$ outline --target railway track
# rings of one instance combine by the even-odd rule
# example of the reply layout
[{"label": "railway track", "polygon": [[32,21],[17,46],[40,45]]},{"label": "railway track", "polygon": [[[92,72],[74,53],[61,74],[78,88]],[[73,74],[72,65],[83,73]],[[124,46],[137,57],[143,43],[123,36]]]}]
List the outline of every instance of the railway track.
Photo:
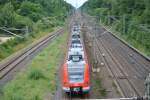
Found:
[{"label": "railway track", "polygon": [[[132,62],[127,56],[127,54],[131,54],[137,55],[133,53],[135,52],[130,53],[132,52],[126,47],[127,49],[127,51],[123,45],[123,47],[119,44],[115,47],[111,47],[111,41],[108,40],[113,40],[109,37],[104,37],[107,33],[107,35],[111,34],[108,32],[107,31],[105,35],[104,33],[103,36],[95,38],[96,47],[98,48],[99,54],[100,55],[102,56],[103,53],[107,55],[103,57],[101,57],[102,59],[97,58],[97,61],[104,62],[113,80],[116,85],[119,92],[121,93],[122,97],[131,97],[135,96],[138,97],[142,97],[144,93],[141,93],[141,91],[139,91],[138,84],[136,83],[135,82],[135,76],[134,78],[130,73],[128,76],[128,71],[123,69],[125,68],[129,69],[131,65],[131,68],[135,71],[133,72],[139,75],[139,77],[136,77],[136,78],[141,79],[144,81],[144,78],[146,78],[146,75],[144,75],[145,71],[147,74],[149,71],[148,66],[145,66],[144,61],[145,60],[138,60],[142,58],[135,58],[133,59],[134,64],[132,64]],[[90,33],[93,33],[91,32],[93,31],[89,30]],[[120,52],[122,51],[118,49],[123,49],[122,52]],[[144,83],[143,85],[142,89],[144,87]],[[102,33],[104,32],[99,32]],[[115,44],[115,42],[113,43]],[[115,41],[115,38],[114,40]]]},{"label": "railway track", "polygon": [[[138,55],[134,52],[128,49],[128,48],[128,47],[120,42],[118,43],[116,39],[111,35],[113,34],[107,34],[107,36],[105,36],[105,39],[110,40],[115,40],[113,41],[117,43],[116,47],[117,46],[119,48],[115,48],[119,50],[118,51],[123,55],[124,55],[125,58],[128,59],[130,55],[130,58],[132,58],[132,62],[136,62],[134,63],[138,65],[136,66],[141,66],[145,71],[150,72],[149,65],[149,63],[145,61],[147,60],[148,62],[149,60],[146,59],[146,60],[144,60],[140,58],[142,57]],[[128,54],[128,56],[125,56],[125,54]],[[127,49],[123,49],[126,48],[127,48]]]},{"label": "railway track", "polygon": [[0,66],[0,80],[4,78],[6,78],[4,77],[19,64],[24,61],[27,57],[39,49],[42,49],[40,47],[45,44],[49,42],[49,41],[53,39],[62,33],[63,33],[63,29],[59,29],[59,30],[53,33],[53,34],[46,37],[37,43],[32,46],[28,49],[24,51],[23,52],[12,59],[5,63]]},{"label": "railway track", "polygon": [[[105,47],[101,40],[95,39],[96,45],[97,49],[98,47],[99,55],[105,54],[109,54],[107,56],[107,57],[100,58],[102,58],[101,61],[101,63],[103,59],[103,61],[108,68],[108,69],[111,74],[111,76],[114,80],[115,84],[117,84],[118,88],[118,89],[123,97],[131,97],[131,95],[129,95],[127,91],[126,92],[122,85],[122,81],[121,83],[120,80],[118,80],[119,75],[116,75],[116,72],[117,70],[118,72],[119,70],[121,77],[125,80],[123,80],[126,84],[131,85],[128,87],[130,87],[136,96],[140,96],[140,94],[129,79],[128,79],[127,75],[128,76],[123,70],[120,66],[121,66],[115,59],[112,55],[110,51],[107,50],[109,49]],[[116,65],[117,67],[113,67],[116,68],[116,70],[112,70],[114,68],[110,67],[113,65],[108,61],[111,61],[106,58],[109,57],[109,59],[111,59],[114,64],[114,66]],[[97,60],[98,61],[100,61],[98,57]]]},{"label": "railway track", "polygon": [[[143,62],[140,61],[142,60],[139,60],[133,56],[131,58],[130,54],[136,55],[134,54],[130,51],[127,51],[122,48],[124,47],[120,47],[123,45],[114,46],[116,45],[112,46],[108,43],[109,40],[109,43],[111,38],[105,37],[105,39],[103,39],[103,40],[109,49],[110,51],[114,53],[114,55],[118,55],[115,57],[119,60],[120,60],[120,63],[125,66],[127,66],[130,70],[132,67],[132,71],[136,73],[135,75],[133,73],[133,76],[136,76],[137,78],[145,80],[146,78],[146,77],[150,71],[149,72],[148,66],[145,66],[147,65]],[[121,61],[119,58],[122,58]]]},{"label": "railway track", "polygon": [[[113,70],[112,72],[111,66],[107,60],[107,58],[105,57],[103,57],[102,60],[105,64],[111,76],[112,77],[113,77],[114,82],[118,87],[117,88],[121,95],[121,96],[125,97],[125,91],[124,93],[122,86],[121,88],[121,84],[120,84],[118,79],[117,78],[116,74],[115,74]],[[102,49],[99,44],[97,40],[96,39],[96,43],[99,53],[99,55],[105,54],[104,53],[102,50]]]},{"label": "railway track", "polygon": [[[126,83],[130,86],[127,86],[131,88],[128,90],[132,89],[131,90],[136,96],[140,96],[140,94],[134,85],[128,77],[127,73],[124,73],[126,72],[122,70],[124,69],[122,69],[120,64],[114,57],[111,53],[108,48],[106,48],[102,41],[102,40],[99,39],[100,43],[102,44],[101,47],[102,48],[103,48],[112,60],[117,67],[120,72],[123,76],[120,77],[118,81],[118,77],[116,77],[116,75],[114,71],[113,71],[111,66],[110,68],[111,65],[107,65],[109,66],[109,68],[111,71],[113,75],[114,78],[115,76],[115,79],[120,87],[122,92],[125,98],[126,97],[132,96],[128,94],[126,90],[125,92],[125,89],[123,89],[128,87],[122,86],[122,82],[119,81],[121,77],[125,82],[128,82]],[[109,64],[106,58],[105,57],[105,62],[107,62],[107,64]],[[100,51],[100,48],[98,45],[99,49]]]},{"label": "railway track", "polygon": [[[88,22],[87,20],[85,20],[86,26],[87,24],[89,34],[93,35],[92,34],[92,33],[98,35],[96,36],[97,42],[97,46],[93,46],[93,47],[98,48],[102,51],[97,55],[102,56],[96,59],[100,62],[105,62],[105,64],[109,73],[110,73],[112,80],[115,80],[115,83],[120,85],[117,86],[120,87],[116,90],[122,91],[122,96],[125,97],[129,97],[133,96],[137,97],[141,97],[145,96],[146,88],[145,84],[145,80],[148,74],[149,72],[150,74],[150,59],[146,56],[141,53],[129,44],[115,35],[108,29],[102,25],[100,26],[93,21],[92,22],[89,18]],[[104,52],[106,56],[104,58],[103,55]],[[94,39],[89,39],[92,40]]]}]

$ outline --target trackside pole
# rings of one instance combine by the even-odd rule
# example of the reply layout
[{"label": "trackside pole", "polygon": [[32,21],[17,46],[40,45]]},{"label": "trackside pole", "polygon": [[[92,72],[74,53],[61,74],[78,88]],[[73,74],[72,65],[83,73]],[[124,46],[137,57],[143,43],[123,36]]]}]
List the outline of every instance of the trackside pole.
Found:
[{"label": "trackside pole", "polygon": [[150,100],[150,72],[146,80],[146,94],[147,100]]}]

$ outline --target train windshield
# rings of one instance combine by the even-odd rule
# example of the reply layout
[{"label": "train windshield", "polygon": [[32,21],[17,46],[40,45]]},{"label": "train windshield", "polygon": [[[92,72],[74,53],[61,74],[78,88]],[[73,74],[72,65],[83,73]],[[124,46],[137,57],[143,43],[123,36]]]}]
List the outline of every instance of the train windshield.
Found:
[{"label": "train windshield", "polygon": [[83,59],[82,55],[70,55],[69,58],[69,60],[72,60],[74,62],[78,62],[82,60],[83,60]]}]

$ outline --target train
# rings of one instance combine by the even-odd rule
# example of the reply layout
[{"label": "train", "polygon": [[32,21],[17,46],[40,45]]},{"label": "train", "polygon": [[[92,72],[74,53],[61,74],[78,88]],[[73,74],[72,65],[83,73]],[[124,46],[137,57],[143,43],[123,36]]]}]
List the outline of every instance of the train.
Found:
[{"label": "train", "polygon": [[74,92],[79,93],[89,93],[90,89],[90,68],[88,62],[88,61],[84,44],[83,39],[81,33],[81,29],[80,25],[76,24],[74,24],[72,28],[72,29],[69,42],[68,49],[66,53],[66,57],[64,61],[63,68],[63,75],[62,88],[65,93],[70,93]]}]

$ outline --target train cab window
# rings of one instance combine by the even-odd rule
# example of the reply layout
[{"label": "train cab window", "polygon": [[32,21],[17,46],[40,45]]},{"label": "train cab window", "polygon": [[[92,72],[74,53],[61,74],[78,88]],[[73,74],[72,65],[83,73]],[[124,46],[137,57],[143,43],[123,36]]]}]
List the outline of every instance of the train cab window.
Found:
[{"label": "train cab window", "polygon": [[69,61],[72,60],[74,62],[78,62],[82,60],[83,60],[83,59],[82,55],[70,55],[69,57]]}]

